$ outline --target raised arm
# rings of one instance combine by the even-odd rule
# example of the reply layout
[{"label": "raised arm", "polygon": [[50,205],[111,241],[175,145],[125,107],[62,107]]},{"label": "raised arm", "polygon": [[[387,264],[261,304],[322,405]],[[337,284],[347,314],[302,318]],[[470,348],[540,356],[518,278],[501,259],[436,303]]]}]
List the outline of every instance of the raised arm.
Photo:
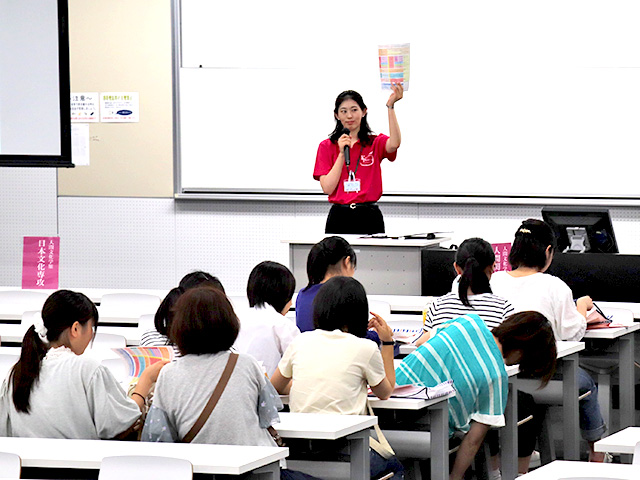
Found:
[{"label": "raised arm", "polygon": [[401,144],[401,135],[394,107],[396,102],[403,98],[403,87],[399,84],[394,84],[392,87],[392,92],[386,104],[388,110],[388,114],[390,137],[386,144],[386,153],[394,153]]}]

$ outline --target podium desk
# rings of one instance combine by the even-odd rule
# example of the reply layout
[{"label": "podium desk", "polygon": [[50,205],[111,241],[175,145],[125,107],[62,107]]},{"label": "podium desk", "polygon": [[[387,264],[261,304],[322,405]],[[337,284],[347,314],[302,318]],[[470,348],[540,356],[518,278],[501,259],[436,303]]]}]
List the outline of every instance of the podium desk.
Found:
[{"label": "podium desk", "polygon": [[[420,296],[422,291],[422,267],[421,252],[424,247],[437,247],[441,242],[451,240],[446,237],[437,237],[431,240],[423,239],[365,238],[358,235],[340,235],[350,243],[356,253],[357,259],[357,268],[355,276],[364,286],[367,294],[386,295],[403,295]],[[306,268],[308,254],[312,246],[330,234],[320,237],[313,237],[298,239],[287,239],[281,241],[289,245],[289,267],[295,276],[297,285],[301,287],[308,284]]]}]

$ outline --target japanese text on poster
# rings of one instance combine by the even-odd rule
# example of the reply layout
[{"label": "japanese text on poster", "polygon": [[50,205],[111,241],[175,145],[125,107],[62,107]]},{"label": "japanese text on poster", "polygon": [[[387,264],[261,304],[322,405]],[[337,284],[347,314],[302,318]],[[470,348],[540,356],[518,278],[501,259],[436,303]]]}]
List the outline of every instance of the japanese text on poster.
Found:
[{"label": "japanese text on poster", "polygon": [[508,259],[511,249],[511,243],[500,243],[496,244],[491,244],[495,255],[495,262],[494,271],[512,271],[511,266]]},{"label": "japanese text on poster", "polygon": [[139,122],[139,94],[136,92],[104,92],[100,94],[100,116],[102,122],[117,123],[132,123]]},{"label": "japanese text on poster", "polygon": [[99,122],[99,96],[97,92],[81,92],[77,93],[71,93],[71,122],[90,123],[95,123]]},{"label": "japanese text on poster", "polygon": [[23,266],[22,289],[57,289],[59,284],[59,237],[24,237],[23,250]]}]

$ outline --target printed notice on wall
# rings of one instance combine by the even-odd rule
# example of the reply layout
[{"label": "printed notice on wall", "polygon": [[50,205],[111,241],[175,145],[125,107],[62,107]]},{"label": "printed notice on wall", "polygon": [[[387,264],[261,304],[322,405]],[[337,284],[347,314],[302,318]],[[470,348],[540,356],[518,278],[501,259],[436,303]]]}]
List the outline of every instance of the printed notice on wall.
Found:
[{"label": "printed notice on wall", "polygon": [[90,144],[90,132],[88,124],[79,124],[71,124],[72,150],[72,163],[76,166],[88,166],[90,158],[89,154]]},{"label": "printed notice on wall", "polygon": [[59,283],[59,253],[60,237],[24,237],[23,248],[23,264],[22,289],[58,289]]},{"label": "printed notice on wall", "polygon": [[102,122],[115,123],[132,123],[139,122],[139,96],[138,92],[104,92],[100,94],[100,116]]},{"label": "printed notice on wall", "polygon": [[403,85],[404,91],[408,91],[409,87],[410,61],[410,43],[403,44],[381,45],[378,48],[380,75],[382,89],[390,89],[392,84],[398,83]]},{"label": "printed notice on wall", "polygon": [[100,121],[99,114],[99,94],[96,92],[79,92],[77,93],[71,93],[71,122],[92,123],[96,123]]},{"label": "printed notice on wall", "polygon": [[511,266],[508,259],[511,249],[511,243],[500,243],[496,244],[491,244],[494,251],[495,257],[494,271],[512,271]]}]

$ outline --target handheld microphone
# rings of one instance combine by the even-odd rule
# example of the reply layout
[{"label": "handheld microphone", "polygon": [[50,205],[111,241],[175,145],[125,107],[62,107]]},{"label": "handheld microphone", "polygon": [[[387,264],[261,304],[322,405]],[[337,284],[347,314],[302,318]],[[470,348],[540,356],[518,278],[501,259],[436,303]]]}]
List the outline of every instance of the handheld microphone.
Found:
[{"label": "handheld microphone", "polygon": [[[350,165],[350,147],[349,145],[345,145],[344,149],[343,147],[343,151],[345,162],[347,169]],[[350,135],[350,130],[346,127],[342,129],[342,134]]]}]

